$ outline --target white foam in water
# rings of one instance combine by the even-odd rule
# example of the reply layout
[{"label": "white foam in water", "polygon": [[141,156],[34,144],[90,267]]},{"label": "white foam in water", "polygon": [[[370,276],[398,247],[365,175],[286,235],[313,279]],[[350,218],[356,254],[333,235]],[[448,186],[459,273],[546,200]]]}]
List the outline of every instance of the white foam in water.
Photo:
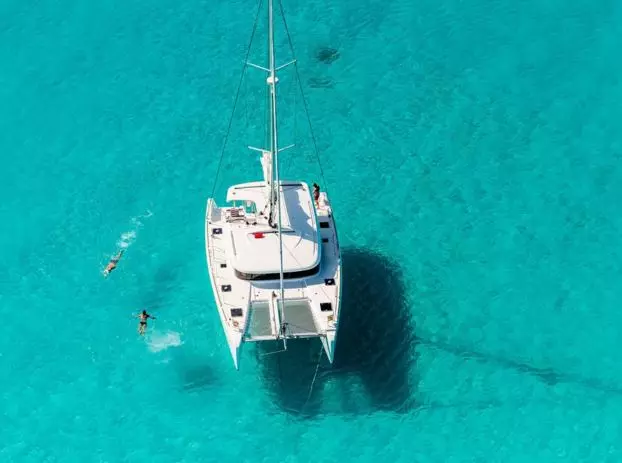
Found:
[{"label": "white foam in water", "polygon": [[125,249],[129,247],[136,237],[136,232],[134,231],[130,231],[128,232],[122,233],[121,237],[117,244],[119,248]]},{"label": "white foam in water", "polygon": [[119,241],[117,242],[117,246],[121,249],[126,249],[135,241],[138,231],[143,225],[140,219],[146,219],[152,216],[154,214],[149,210],[147,210],[146,214],[133,217],[130,221],[132,225],[132,229],[121,234]]},{"label": "white foam in water", "polygon": [[181,337],[180,333],[173,331],[169,331],[163,332],[155,331],[150,334],[146,336],[146,340],[149,350],[154,353],[162,351],[167,349],[171,347],[178,347],[182,345]]}]

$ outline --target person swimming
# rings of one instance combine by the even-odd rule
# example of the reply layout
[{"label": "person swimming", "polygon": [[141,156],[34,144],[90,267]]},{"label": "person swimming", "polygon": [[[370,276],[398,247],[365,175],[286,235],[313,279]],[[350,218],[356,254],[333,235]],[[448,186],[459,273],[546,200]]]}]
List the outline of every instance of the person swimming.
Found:
[{"label": "person swimming", "polygon": [[151,318],[155,320],[156,318],[146,312],[146,310],[142,310],[140,314],[136,316],[140,321],[139,320],[138,332],[141,336],[144,335],[147,327],[147,319]]},{"label": "person swimming", "polygon": [[112,257],[108,264],[107,265],[103,273],[106,278],[116,267],[124,252],[124,250],[120,250],[118,254]]}]

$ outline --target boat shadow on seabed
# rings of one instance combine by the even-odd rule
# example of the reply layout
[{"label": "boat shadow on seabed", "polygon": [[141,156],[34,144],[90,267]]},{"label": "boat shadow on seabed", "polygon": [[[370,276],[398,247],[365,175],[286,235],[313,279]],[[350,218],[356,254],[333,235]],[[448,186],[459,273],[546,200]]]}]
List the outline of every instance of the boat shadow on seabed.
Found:
[{"label": "boat shadow on seabed", "polygon": [[320,341],[316,339],[290,341],[286,352],[270,355],[263,355],[278,349],[279,345],[257,343],[258,363],[267,389],[279,408],[297,417],[308,418],[327,413],[344,413],[365,414],[375,411],[407,412],[411,409],[416,378],[412,377],[411,367],[416,360],[414,349],[416,342],[414,327],[410,319],[401,272],[398,266],[387,257],[359,248],[342,249],[343,280],[341,316],[337,342],[335,363],[331,365],[323,354]]}]

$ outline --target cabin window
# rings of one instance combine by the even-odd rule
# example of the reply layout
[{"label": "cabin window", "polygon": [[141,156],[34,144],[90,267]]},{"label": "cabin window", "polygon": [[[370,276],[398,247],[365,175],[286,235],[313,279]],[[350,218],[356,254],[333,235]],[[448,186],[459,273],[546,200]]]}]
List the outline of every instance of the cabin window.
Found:
[{"label": "cabin window", "polygon": [[247,215],[248,214],[256,214],[257,212],[257,210],[256,203],[252,201],[244,201],[244,209]]},{"label": "cabin window", "polygon": [[228,206],[236,208],[241,208],[246,215],[252,215],[257,213],[257,207],[255,201],[245,200],[234,200],[230,202],[229,201]]},{"label": "cabin window", "polygon": [[[252,281],[261,281],[280,280],[280,272],[273,273],[261,274],[246,273],[235,270],[235,273],[237,277],[243,280]],[[283,272],[283,279],[296,279],[309,277],[314,275],[318,273],[320,269],[319,263],[317,266],[311,269],[302,271],[292,272]]]}]

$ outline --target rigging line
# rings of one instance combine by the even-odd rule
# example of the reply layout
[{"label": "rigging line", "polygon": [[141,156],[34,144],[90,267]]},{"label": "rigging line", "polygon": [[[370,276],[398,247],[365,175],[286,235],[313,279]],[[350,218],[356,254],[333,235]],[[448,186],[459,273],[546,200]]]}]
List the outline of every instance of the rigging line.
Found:
[{"label": "rigging line", "polygon": [[285,349],[281,349],[279,350],[273,351],[265,353],[261,353],[257,355],[260,357],[263,357],[280,353],[285,352],[287,351]]},{"label": "rigging line", "polygon": [[277,213],[277,226],[279,242],[279,253],[280,267],[279,271],[280,289],[280,302],[278,298],[276,301],[281,329],[280,333],[283,337],[283,348],[287,349],[286,341],[287,337],[285,319],[285,311],[283,257],[282,222],[282,197],[281,192],[284,191],[281,181],[279,155],[278,134],[277,103],[277,94],[276,59],[274,37],[275,39],[273,9],[273,0],[268,0],[269,4],[269,31],[270,65],[270,76],[269,81],[271,89],[271,136],[272,140],[271,147],[272,154],[271,157],[273,169],[275,170],[275,181],[271,183],[273,189],[276,182],[276,203],[270,207],[270,220],[272,220],[273,210],[274,205],[278,208]]},{"label": "rigging line", "polygon": [[[297,133],[297,119],[296,115],[297,101],[297,96],[294,88],[294,109],[293,111],[294,115],[293,120],[294,118],[294,144],[297,144],[298,140]],[[287,172],[289,173],[294,158],[294,154],[290,154],[287,166]],[[295,79],[293,79],[292,82],[292,87],[296,87],[295,86]]]},{"label": "rigging line", "polygon": [[276,358],[277,360],[277,364],[279,380],[280,392],[281,397],[283,397],[284,393],[283,375],[282,368],[281,360],[281,356],[277,356]]},{"label": "rigging line", "polygon": [[[329,193],[325,176],[319,154],[319,151],[314,133],[304,92],[298,69],[297,61],[295,61],[294,66],[302,98],[302,100],[306,115],[314,147],[316,157],[320,171],[321,177],[324,184],[324,189],[328,195]],[[282,3],[282,0],[278,0],[282,18],[290,47],[295,58],[296,55],[286,19]]]},{"label": "rigging line", "polygon": [[244,90],[245,112],[245,130],[248,131],[249,123],[249,99],[248,97],[249,93],[248,89],[249,85],[248,83],[248,79],[244,79]]},{"label": "rigging line", "polygon": [[316,367],[315,373],[313,377],[307,398],[302,408],[301,409],[301,413],[303,412],[307,405],[311,397],[316,380],[320,365],[323,352],[323,346],[321,346],[317,364]]},{"label": "rigging line", "polygon": [[225,150],[227,145],[228,139],[232,125],[236,107],[237,105],[246,69],[248,65],[248,59],[250,55],[253,39],[256,31],[263,0],[260,0],[247,50],[239,82],[237,89],[233,107],[229,121],[218,163],[217,171],[214,178],[214,182],[212,192],[210,196],[213,197],[216,189],[216,185],[219,173],[221,169]]}]

